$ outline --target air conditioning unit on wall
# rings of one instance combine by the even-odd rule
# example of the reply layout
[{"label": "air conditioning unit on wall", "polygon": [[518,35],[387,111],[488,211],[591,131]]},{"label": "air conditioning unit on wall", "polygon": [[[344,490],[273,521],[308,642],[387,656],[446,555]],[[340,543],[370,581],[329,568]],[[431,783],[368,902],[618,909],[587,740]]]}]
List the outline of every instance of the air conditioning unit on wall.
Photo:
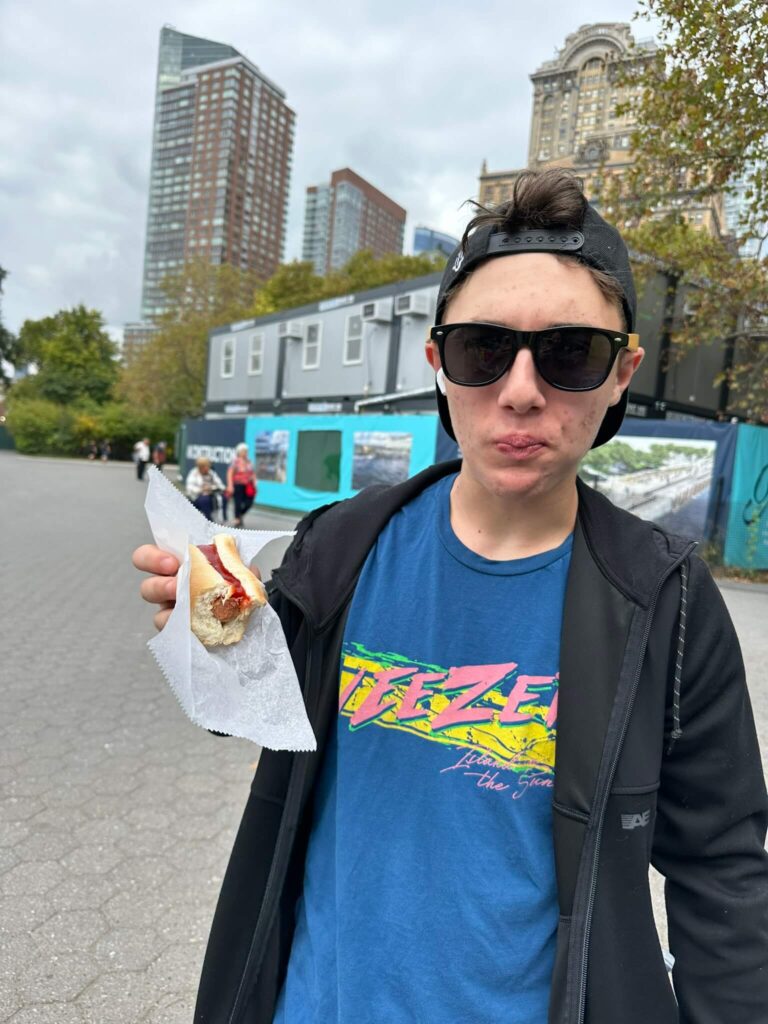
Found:
[{"label": "air conditioning unit on wall", "polygon": [[397,296],[395,303],[395,312],[399,315],[407,315],[417,317],[427,317],[429,314],[429,299],[428,295],[421,292],[411,292]]},{"label": "air conditioning unit on wall", "polygon": [[375,301],[367,302],[362,305],[361,317],[364,322],[389,323],[392,321],[393,299],[391,298],[380,299]]},{"label": "air conditioning unit on wall", "polygon": [[301,323],[296,321],[289,321],[285,322],[279,322],[277,330],[278,338],[281,339],[299,341],[303,340],[303,328]]}]

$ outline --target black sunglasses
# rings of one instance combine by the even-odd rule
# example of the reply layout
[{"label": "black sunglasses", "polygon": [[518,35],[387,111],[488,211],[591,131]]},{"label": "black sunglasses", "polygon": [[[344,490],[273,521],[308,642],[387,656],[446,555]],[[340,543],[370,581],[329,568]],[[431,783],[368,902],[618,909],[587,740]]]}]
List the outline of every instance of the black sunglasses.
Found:
[{"label": "black sunglasses", "polygon": [[531,350],[535,367],[542,379],[553,387],[564,391],[588,391],[599,387],[606,381],[620,349],[636,350],[639,345],[639,335],[580,325],[566,325],[539,331],[520,331],[496,324],[471,322],[433,326],[429,336],[437,343],[444,375],[455,384],[472,387],[489,385],[497,381],[508,371],[521,347],[528,346]]}]

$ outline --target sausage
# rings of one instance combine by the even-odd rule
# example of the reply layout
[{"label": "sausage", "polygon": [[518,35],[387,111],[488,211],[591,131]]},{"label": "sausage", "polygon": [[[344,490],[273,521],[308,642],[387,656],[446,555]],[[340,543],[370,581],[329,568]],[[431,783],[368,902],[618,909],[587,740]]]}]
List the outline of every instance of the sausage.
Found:
[{"label": "sausage", "polygon": [[211,606],[211,613],[220,623],[226,623],[234,619],[238,614],[240,610],[240,601],[236,597],[226,598],[220,597],[215,600]]}]

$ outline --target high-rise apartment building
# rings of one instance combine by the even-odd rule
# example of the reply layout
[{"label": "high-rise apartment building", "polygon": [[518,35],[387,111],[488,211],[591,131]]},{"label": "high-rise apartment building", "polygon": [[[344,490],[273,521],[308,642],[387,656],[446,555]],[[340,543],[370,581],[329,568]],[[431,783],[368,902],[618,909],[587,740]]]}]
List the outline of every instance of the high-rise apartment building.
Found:
[{"label": "high-rise apartment building", "polygon": [[320,275],[341,267],[357,252],[368,249],[376,256],[402,252],[406,214],[405,210],[349,168],[333,171],[330,183],[307,187],[302,258],[313,263],[316,273]]},{"label": "high-rise apartment building", "polygon": [[255,271],[265,279],[273,273],[283,256],[295,114],[285,103],[285,93],[233,47],[180,33],[166,26],[161,30],[156,89],[153,144],[142,297],[142,320],[151,322],[164,310],[164,296],[160,287],[163,278],[196,257],[214,264],[228,263]]},{"label": "high-rise apartment building", "polygon": [[416,226],[414,233],[414,244],[413,249],[414,255],[427,254],[450,256],[458,243],[458,239],[445,233],[423,226]]},{"label": "high-rise apartment building", "polygon": [[[739,254],[744,257],[758,257],[763,250],[762,239],[765,235],[768,225],[762,224],[754,237],[744,237],[748,207],[747,189],[748,191],[747,173],[730,181],[731,190],[724,196],[724,212],[725,222],[728,233],[740,239]],[[747,169],[751,173],[756,168],[752,165]]]},{"label": "high-rise apartment building", "polygon": [[[586,195],[596,198],[599,175],[620,174],[632,163],[630,140],[635,123],[631,111],[618,115],[617,107],[636,98],[636,88],[620,85],[621,69],[625,64],[646,61],[657,49],[652,41],[635,42],[628,23],[601,23],[583,26],[568,36],[554,59],[545,63],[530,75],[533,86],[533,107],[529,139],[528,168],[535,169],[557,166],[571,169],[584,179]],[[683,192],[671,201],[683,209],[689,221],[717,234],[722,226],[722,202],[718,199],[698,200]],[[480,177],[479,201],[484,205],[499,203],[509,196],[511,185],[520,170],[490,172],[483,161]]]}]

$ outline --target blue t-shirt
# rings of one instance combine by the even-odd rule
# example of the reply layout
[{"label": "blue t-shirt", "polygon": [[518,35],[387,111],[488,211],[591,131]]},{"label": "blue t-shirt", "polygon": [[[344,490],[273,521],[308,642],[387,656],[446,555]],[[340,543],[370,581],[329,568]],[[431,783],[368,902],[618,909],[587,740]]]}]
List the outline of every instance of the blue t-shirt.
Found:
[{"label": "blue t-shirt", "polygon": [[472,552],[457,539],[450,525],[449,496],[454,476],[434,484],[392,518],[366,560],[352,603],[343,644],[337,724],[329,742],[318,788],[303,887],[287,974],[274,1024],[469,1024],[476,1021],[503,1021],[507,1024],[546,1024],[558,913],[551,822],[560,632],[571,537],[555,550],[513,561],[491,561]]}]

